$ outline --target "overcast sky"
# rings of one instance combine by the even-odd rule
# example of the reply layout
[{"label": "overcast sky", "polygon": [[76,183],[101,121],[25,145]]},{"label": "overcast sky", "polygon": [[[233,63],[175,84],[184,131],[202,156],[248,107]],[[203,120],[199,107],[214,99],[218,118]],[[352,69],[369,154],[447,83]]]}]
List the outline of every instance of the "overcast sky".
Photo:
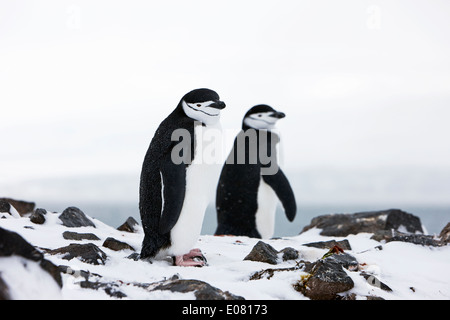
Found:
[{"label": "overcast sky", "polygon": [[362,1],[105,1],[23,1],[5,0],[0,3],[0,164],[1,193],[8,193],[8,183],[25,179],[73,176],[81,174],[139,174],[144,155],[157,126],[176,106],[181,97],[190,90],[201,87],[215,89],[227,105],[222,114],[222,125],[232,140],[246,111],[255,104],[266,103],[286,113],[286,118],[280,121],[278,127],[282,133],[284,166],[290,171],[320,168],[357,168],[361,169],[408,167],[413,171],[429,168],[450,171],[450,1]]}]

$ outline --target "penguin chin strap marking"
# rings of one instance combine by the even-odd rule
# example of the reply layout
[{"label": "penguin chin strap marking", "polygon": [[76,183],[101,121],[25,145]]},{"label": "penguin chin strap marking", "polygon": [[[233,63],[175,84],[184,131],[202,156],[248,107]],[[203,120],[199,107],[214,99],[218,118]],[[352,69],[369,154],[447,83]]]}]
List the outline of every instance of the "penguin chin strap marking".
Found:
[{"label": "penguin chin strap marking", "polygon": [[244,119],[244,123],[251,128],[259,130],[270,130],[275,129],[276,120],[274,123],[258,118],[251,117],[251,116]]},{"label": "penguin chin strap marking", "polygon": [[192,109],[196,111],[202,112],[203,113],[209,116],[218,116],[219,114],[220,113],[216,114],[211,114],[199,109],[197,109],[191,106],[187,103],[186,104],[187,106]]},{"label": "penguin chin strap marking", "polygon": [[260,118],[250,117],[252,116],[248,117],[253,120],[261,121],[267,123],[269,125],[273,125],[276,123],[276,119],[275,122],[270,122]]}]

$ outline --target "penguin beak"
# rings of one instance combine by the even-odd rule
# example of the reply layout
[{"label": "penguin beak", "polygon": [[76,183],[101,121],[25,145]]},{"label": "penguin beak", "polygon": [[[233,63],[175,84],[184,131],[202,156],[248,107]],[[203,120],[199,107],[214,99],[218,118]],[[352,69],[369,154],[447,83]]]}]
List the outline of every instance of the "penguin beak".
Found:
[{"label": "penguin beak", "polygon": [[209,107],[221,110],[222,108],[223,110],[226,106],[224,102],[220,101],[217,101],[207,106]]},{"label": "penguin beak", "polygon": [[281,119],[285,117],[285,113],[281,112],[274,112],[269,116],[279,119]]}]

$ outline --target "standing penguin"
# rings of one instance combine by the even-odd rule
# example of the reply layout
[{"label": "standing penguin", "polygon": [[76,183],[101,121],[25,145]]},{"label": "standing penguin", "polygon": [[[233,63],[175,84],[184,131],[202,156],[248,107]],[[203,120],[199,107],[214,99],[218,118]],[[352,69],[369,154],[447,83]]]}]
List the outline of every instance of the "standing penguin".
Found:
[{"label": "standing penguin", "polygon": [[[206,208],[210,200],[209,194],[212,189],[212,197],[220,170],[209,164],[205,164],[202,160],[202,156],[196,149],[202,142],[202,129],[219,127],[220,110],[225,108],[225,103],[221,101],[217,92],[204,88],[194,90],[184,95],[175,109],[159,126],[151,142],[144,159],[140,180],[140,191],[139,208],[145,235],[141,252],[141,258],[165,257],[169,255],[174,258],[174,264],[180,266],[203,266],[206,261],[199,249],[192,249],[199,237]],[[177,140],[176,132],[187,133],[181,142]],[[216,174],[210,170],[217,170]],[[180,143],[184,148],[179,148]]]},{"label": "standing penguin", "polygon": [[278,120],[285,117],[285,113],[279,112],[267,105],[257,105],[250,109],[245,115],[243,120],[242,129],[237,136],[230,154],[222,169],[217,189],[216,200],[216,205],[218,225],[215,235],[232,235],[247,236],[257,238],[268,238],[273,237],[277,199],[281,201],[288,219],[292,222],[296,213],[296,201],[291,187],[288,180],[279,166],[276,157],[276,147],[279,141],[279,136],[272,130]]}]

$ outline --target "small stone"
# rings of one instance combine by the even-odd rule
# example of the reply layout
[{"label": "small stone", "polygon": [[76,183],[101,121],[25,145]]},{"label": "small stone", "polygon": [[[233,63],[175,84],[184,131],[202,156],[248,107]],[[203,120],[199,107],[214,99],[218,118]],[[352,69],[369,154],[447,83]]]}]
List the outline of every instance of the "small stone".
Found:
[{"label": "small stone", "polygon": [[68,231],[65,231],[63,234],[63,238],[67,240],[74,240],[78,241],[85,240],[101,240],[95,234],[91,233],[80,233]]},{"label": "small stone", "polygon": [[344,250],[352,250],[349,241],[346,239],[339,241],[334,240],[326,241],[322,241],[304,244],[303,245],[305,246],[318,248],[325,249],[330,249],[337,245],[338,246]]},{"label": "small stone", "polygon": [[346,269],[350,271],[357,271],[358,269],[358,262],[355,257],[347,253],[340,253],[338,254],[334,254],[326,258],[339,264]]},{"label": "small stone", "polygon": [[[135,260],[133,261],[138,261],[140,258],[140,254],[135,252],[126,257],[128,259]],[[150,261],[149,261],[150,263],[152,262]]]},{"label": "small stone", "polygon": [[118,298],[122,298],[127,297],[127,295],[119,290],[118,289],[119,285],[115,283],[111,282],[106,282],[106,283],[98,281],[94,282],[88,281],[89,280],[84,280],[79,283],[81,288],[91,289],[95,290],[102,289],[106,292],[105,293],[112,297]]},{"label": "small stone", "polygon": [[124,242],[122,242],[111,237],[109,237],[104,241],[103,246],[112,250],[117,251],[128,249],[134,251],[136,250],[128,244]]},{"label": "small stone", "polygon": [[75,207],[68,207],[68,208],[64,210],[62,214],[58,217],[63,223],[64,226],[69,227],[76,227],[91,226],[95,228],[95,224],[89,219],[86,216],[79,208]]},{"label": "small stone", "polygon": [[132,217],[130,216],[122,225],[117,228],[117,230],[122,231],[129,232],[133,233],[136,232],[136,228],[135,227],[139,225],[137,221]]},{"label": "small stone", "polygon": [[46,210],[41,208],[39,208],[35,210],[30,217],[30,221],[36,224],[43,224],[45,221],[46,220],[44,215],[46,214]]},{"label": "small stone", "polygon": [[10,211],[11,205],[6,201],[2,199],[0,199],[0,212],[9,213],[10,213]]},{"label": "small stone", "polygon": [[244,259],[245,260],[255,261],[268,263],[270,264],[274,264],[274,265],[278,263],[278,252],[271,246],[261,241],[259,241],[253,248],[251,251]]},{"label": "small stone", "polygon": [[379,280],[379,279],[372,275],[364,272],[361,272],[360,274],[369,284],[373,286],[381,289],[388,292],[392,292],[392,289],[384,283]]},{"label": "small stone", "polygon": [[287,247],[278,252],[283,254],[282,257],[283,261],[299,259],[299,252],[295,249],[291,247]]}]

